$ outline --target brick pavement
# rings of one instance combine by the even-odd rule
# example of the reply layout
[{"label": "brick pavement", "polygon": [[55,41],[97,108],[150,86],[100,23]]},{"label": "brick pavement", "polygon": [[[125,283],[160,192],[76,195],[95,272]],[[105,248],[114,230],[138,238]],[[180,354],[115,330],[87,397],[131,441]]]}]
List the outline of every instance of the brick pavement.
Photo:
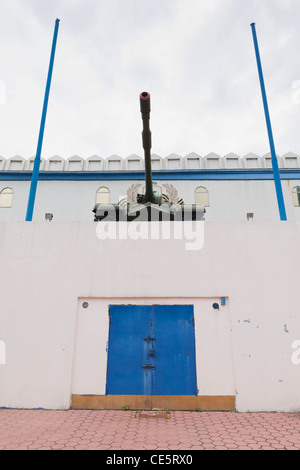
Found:
[{"label": "brick pavement", "polygon": [[116,450],[214,450],[300,450],[300,413],[251,413],[217,412],[187,412],[179,411],[151,412],[145,411],[137,412],[132,410],[122,411],[98,410],[100,411],[76,410],[59,411],[0,409],[0,450],[23,450],[27,449],[42,450]]}]

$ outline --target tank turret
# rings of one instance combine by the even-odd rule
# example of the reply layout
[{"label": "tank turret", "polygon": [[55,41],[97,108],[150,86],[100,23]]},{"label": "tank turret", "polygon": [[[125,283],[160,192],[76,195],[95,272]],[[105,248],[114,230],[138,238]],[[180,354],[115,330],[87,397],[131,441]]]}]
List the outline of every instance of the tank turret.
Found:
[{"label": "tank turret", "polygon": [[150,113],[151,109],[150,102],[150,94],[147,92],[142,92],[139,97],[140,99],[140,109],[143,123],[142,138],[142,143],[144,151],[145,171],[145,194],[137,194],[136,201],[123,204],[96,204],[93,209],[95,222],[103,220],[130,221],[136,220],[141,221],[168,221],[203,220],[205,209],[203,205],[195,204],[175,204],[170,202],[161,196],[154,194],[152,178],[151,157],[151,151],[152,143],[150,125]]}]

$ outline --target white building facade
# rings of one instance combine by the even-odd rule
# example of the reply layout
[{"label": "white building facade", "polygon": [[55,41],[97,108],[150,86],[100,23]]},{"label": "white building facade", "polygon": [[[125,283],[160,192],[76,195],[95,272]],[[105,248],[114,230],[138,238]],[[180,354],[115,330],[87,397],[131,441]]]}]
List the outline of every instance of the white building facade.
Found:
[{"label": "white building facade", "polygon": [[[36,197],[33,222],[25,222],[32,167],[32,162],[16,157],[2,162],[0,202],[0,407],[64,409],[68,408],[111,409],[165,409],[300,412],[300,317],[299,313],[300,213],[299,201],[300,175],[299,157],[293,153],[278,158],[288,221],[280,222],[270,158],[251,155],[241,158],[232,154],[222,158],[214,154],[204,157],[192,154],[184,158],[174,155],[164,159],[152,155],[154,189],[177,202],[182,198],[186,203],[199,202],[206,206],[205,221],[181,222],[181,238],[175,230],[177,222],[171,223],[171,235],[165,238],[161,221],[159,237],[155,231],[155,222],[140,222],[137,232],[133,234],[134,221],[127,224],[127,236],[103,236],[101,230],[106,224],[94,224],[92,210],[96,202],[116,202],[125,197],[132,200],[144,187],[143,160],[133,155],[124,160],[116,156],[103,160],[96,156],[84,161],[77,156],[65,161],[56,156],[42,163]],[[52,223],[45,222],[45,214],[53,214]],[[143,237],[142,224],[150,237]]]},{"label": "white building facade", "polygon": [[[192,153],[185,157],[174,154],[164,158],[152,154],[153,183],[155,192],[165,194],[174,202],[181,199],[188,204],[197,202],[206,205],[205,221],[243,221],[250,217],[258,221],[279,220],[278,209],[270,155],[260,156],[249,154],[243,157],[232,154],[222,157],[212,153],[204,157]],[[61,221],[93,221],[92,210],[96,202],[117,203],[124,198],[133,199],[136,194],[144,192],[144,163],[141,157],[133,155],[124,159],[115,155],[105,159],[95,156],[85,160],[77,156],[65,160],[57,156],[42,160],[40,170],[34,213],[34,221],[44,221],[46,212],[54,215],[52,220]],[[19,156],[8,159],[0,158],[0,221],[20,221],[25,220],[33,163],[33,159],[26,160]],[[277,157],[279,165],[287,218],[292,221],[300,220],[300,156],[291,152]]]}]

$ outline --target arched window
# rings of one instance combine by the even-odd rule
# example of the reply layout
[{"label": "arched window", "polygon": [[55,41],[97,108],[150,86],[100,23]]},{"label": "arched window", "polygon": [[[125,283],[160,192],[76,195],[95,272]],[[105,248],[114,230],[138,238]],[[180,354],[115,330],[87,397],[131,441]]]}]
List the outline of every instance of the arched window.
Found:
[{"label": "arched window", "polygon": [[195,191],[195,203],[204,205],[206,207],[210,206],[209,205],[208,190],[204,187],[197,187]]},{"label": "arched window", "polygon": [[0,193],[0,208],[8,208],[12,207],[13,195],[13,190],[10,188],[4,188]]},{"label": "arched window", "polygon": [[300,205],[300,186],[295,186],[297,187],[294,187],[292,191],[294,204],[295,207],[299,207]]},{"label": "arched window", "polygon": [[108,204],[110,201],[110,192],[108,188],[106,187],[101,187],[97,190],[96,197],[96,203],[104,203]]}]

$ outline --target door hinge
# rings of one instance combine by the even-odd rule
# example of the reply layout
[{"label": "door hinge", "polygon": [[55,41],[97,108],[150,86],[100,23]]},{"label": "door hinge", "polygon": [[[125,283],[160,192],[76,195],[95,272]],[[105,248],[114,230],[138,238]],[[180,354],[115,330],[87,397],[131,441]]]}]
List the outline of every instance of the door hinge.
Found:
[{"label": "door hinge", "polygon": [[141,366],[143,369],[155,369],[155,366],[152,364],[148,364],[150,363],[146,364],[145,364]]}]

